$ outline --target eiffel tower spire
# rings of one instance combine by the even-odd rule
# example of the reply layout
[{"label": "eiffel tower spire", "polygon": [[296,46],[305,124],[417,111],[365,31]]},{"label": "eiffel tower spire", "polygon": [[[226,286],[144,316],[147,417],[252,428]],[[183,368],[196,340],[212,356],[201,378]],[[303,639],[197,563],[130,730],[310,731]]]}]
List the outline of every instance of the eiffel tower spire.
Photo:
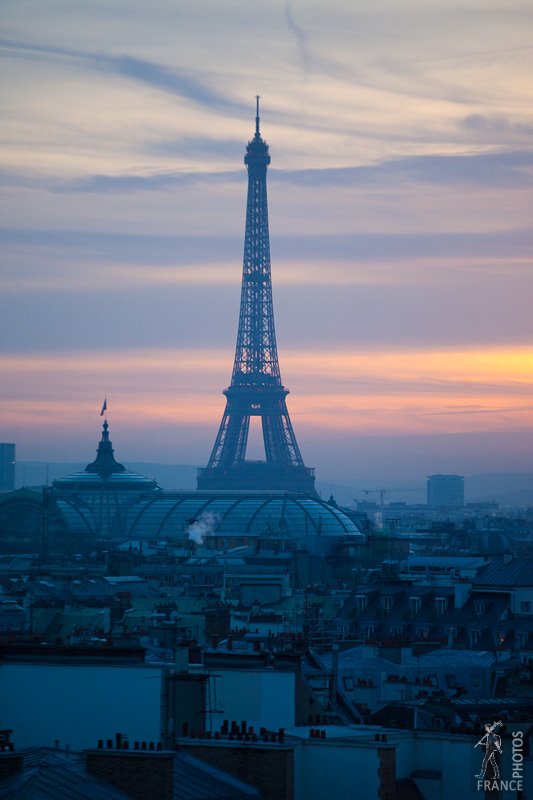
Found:
[{"label": "eiffel tower spire", "polygon": [[[227,404],[208,465],[198,472],[198,489],[250,489],[283,490],[314,494],[314,471],[305,466],[297,444],[285,401],[288,391],[282,384],[278,360],[273,313],[266,175],[270,159],[268,144],[261,138],[259,126],[259,97],[257,97],[255,136],[247,145],[244,161],[248,170],[248,189],[240,313],[234,365],[230,387],[224,391]],[[251,416],[261,416],[266,461],[246,461],[245,457]]]}]

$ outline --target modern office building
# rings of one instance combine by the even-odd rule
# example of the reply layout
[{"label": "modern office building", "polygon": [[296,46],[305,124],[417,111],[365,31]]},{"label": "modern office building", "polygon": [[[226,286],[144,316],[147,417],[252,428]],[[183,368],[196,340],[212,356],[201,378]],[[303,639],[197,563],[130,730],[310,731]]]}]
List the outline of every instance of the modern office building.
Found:
[{"label": "modern office building", "polygon": [[457,475],[446,475],[436,474],[427,477],[427,505],[440,507],[445,506],[451,506],[460,507],[464,506],[464,477]]},{"label": "modern office building", "polygon": [[13,491],[15,486],[15,443],[0,443],[0,491]]}]

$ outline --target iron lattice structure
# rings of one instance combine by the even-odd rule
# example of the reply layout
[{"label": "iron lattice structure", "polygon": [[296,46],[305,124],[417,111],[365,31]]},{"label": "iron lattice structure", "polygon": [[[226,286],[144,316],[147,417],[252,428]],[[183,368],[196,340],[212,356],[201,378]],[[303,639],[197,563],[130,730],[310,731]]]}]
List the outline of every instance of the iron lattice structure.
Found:
[{"label": "iron lattice structure", "polygon": [[[254,138],[248,144],[244,161],[248,171],[248,192],[239,326],[231,385],[223,392],[228,401],[208,465],[198,471],[198,489],[277,489],[315,494],[313,470],[305,467],[293,430],[285,400],[288,390],[282,385],[277,353],[272,296],[266,174],[270,160],[269,149],[259,132],[259,107],[257,98],[256,128]],[[245,457],[251,416],[261,416],[266,461],[247,461]]]}]

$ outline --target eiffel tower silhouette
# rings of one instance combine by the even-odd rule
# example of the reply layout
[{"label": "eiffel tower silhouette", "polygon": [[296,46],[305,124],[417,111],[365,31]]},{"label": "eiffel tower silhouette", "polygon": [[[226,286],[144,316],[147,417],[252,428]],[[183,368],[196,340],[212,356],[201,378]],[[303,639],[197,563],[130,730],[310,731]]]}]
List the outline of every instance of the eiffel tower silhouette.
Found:
[{"label": "eiffel tower silhouette", "polygon": [[[257,97],[255,136],[247,145],[244,162],[248,170],[248,189],[240,315],[234,365],[230,387],[224,391],[227,401],[219,431],[207,466],[198,470],[197,487],[208,490],[282,490],[315,495],[314,470],[305,466],[294,434],[285,399],[289,392],[282,384],[278,360],[273,313],[266,179],[270,158],[268,144],[261,138],[259,127],[259,97]],[[251,415],[261,417],[265,457],[265,461],[251,461],[245,459]]]}]

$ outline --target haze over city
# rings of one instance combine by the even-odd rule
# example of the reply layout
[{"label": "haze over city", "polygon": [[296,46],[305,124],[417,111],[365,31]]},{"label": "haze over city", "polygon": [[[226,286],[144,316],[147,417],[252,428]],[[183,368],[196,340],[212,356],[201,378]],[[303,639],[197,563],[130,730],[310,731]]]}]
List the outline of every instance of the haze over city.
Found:
[{"label": "haze over city", "polygon": [[3,15],[3,212],[1,441],[15,441],[20,461],[90,461],[100,432],[100,409],[106,396],[112,437],[119,460],[205,465],[216,435],[231,374],[239,309],[247,177],[242,158],[254,130],[255,95],[261,95],[261,131],[272,157],[268,180],[274,309],[282,380],[291,392],[287,402],[302,454],[323,481],[379,476],[416,479],[432,472],[533,472],[531,308],[532,109],[531,94],[531,4],[494,2],[374,3],[370,11],[361,2],[181,3],[62,3],[5,3]]}]

